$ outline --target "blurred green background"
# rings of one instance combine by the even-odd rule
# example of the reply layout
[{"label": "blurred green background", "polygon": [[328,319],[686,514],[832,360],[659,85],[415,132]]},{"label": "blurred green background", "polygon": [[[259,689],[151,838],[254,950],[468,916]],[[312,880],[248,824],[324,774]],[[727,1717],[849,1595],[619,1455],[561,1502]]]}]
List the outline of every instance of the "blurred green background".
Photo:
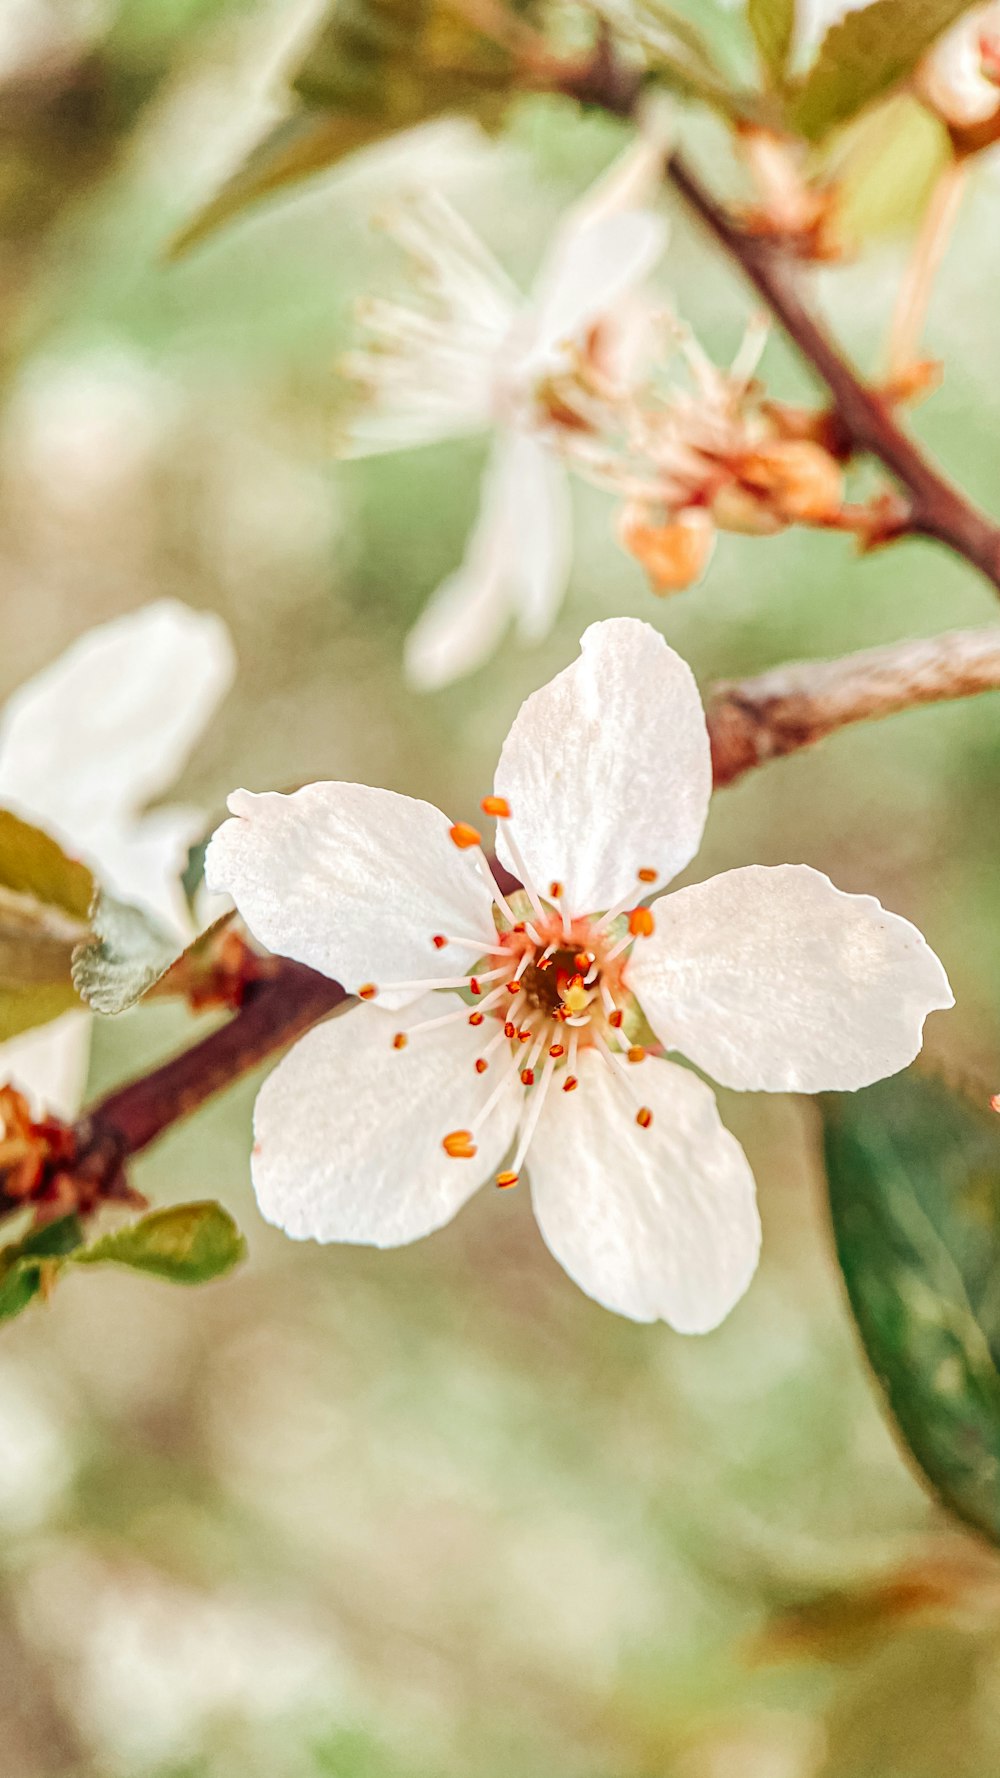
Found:
[{"label": "blurred green background", "polygon": [[[170,1135],[135,1171],[154,1202],[218,1194],[247,1229],[251,1260],[233,1279],[194,1293],[124,1276],[81,1274],[4,1333],[0,1353],[0,1759],[1,1778],[992,1778],[1000,1768],[1000,1561],[938,1514],[897,1452],[856,1346],[833,1263],[809,1104],[723,1096],[760,1179],[766,1256],[752,1291],[720,1332],[699,1341],[615,1319],[576,1291],[543,1249],[525,1192],[481,1194],[446,1232],[398,1254],[294,1246],[261,1223],[248,1181],[251,1081]],[[447,121],[272,205],[174,267],[162,247],[270,116],[276,71],[310,16],[285,0],[5,0],[0,11],[0,579],[5,615],[0,681],[7,692],[89,625],[166,593],[223,612],[237,638],[241,678],[181,787],[215,814],[234,783],[261,789],[329,775],[387,784],[468,816],[489,784],[498,746],[522,697],[570,659],[588,621],[627,610],[654,622],[692,662],[700,680],[992,618],[989,590],[937,548],[910,545],[858,562],[843,538],[724,539],[704,587],[660,604],[614,543],[610,502],[578,488],[576,572],[560,625],[540,651],[509,647],[479,676],[432,699],[411,694],[400,679],[401,638],[430,591],[457,560],[474,511],[480,450],[451,446],[345,467],[332,463],[337,356],[351,337],[353,299],[400,276],[369,218],[405,178],[440,185],[521,279],[530,276],[558,214],[622,145],[619,128],[554,101],[521,102],[498,139]],[[806,860],[916,921],[947,964],[959,1005],[928,1028],[932,1060],[997,1085],[997,703],[986,698],[859,729],[719,795],[695,877],[744,861]],[[977,500],[1000,510],[999,175],[980,167],[933,305],[928,344],[948,374],[915,426]],[[714,356],[732,354],[750,311],[747,294],[678,212],[662,280]],[[822,274],[822,301],[852,349],[874,364],[906,244],[881,238],[852,266]],[[203,1028],[164,1005],[102,1024],[94,1048],[95,1092]],[[777,395],[808,391],[791,353],[772,339],[763,369]],[[728,148],[716,126],[688,120],[693,153],[728,180]]]}]

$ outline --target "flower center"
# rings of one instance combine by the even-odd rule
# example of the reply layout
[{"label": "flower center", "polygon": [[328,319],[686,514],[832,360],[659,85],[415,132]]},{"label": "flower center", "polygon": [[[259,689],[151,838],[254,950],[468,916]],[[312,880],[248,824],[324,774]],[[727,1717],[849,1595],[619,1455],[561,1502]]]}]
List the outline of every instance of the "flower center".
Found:
[{"label": "flower center", "polygon": [[[476,958],[467,973],[419,982],[383,984],[386,989],[449,990],[450,1009],[394,1036],[393,1048],[399,1051],[431,1029],[463,1020],[482,1034],[482,1043],[471,1061],[477,1074],[495,1073],[495,1084],[476,1115],[474,1127],[449,1130],[442,1140],[446,1155],[458,1161],[476,1156],[478,1134],[510,1088],[524,1092],[519,1134],[511,1168],[496,1176],[499,1187],[515,1185],[548,1091],[574,1092],[580,1084],[576,1063],[583,1048],[602,1058],[631,1099],[636,1124],[647,1130],[653,1119],[632,1078],[635,1065],[645,1060],[646,1049],[634,1040],[638,1009],[627,985],[626,970],[633,944],[654,931],[650,909],[625,902],[600,914],[577,916],[568,911],[562,883],[553,880],[543,894],[532,883],[508,828],[507,845],[525,886],[510,902],[501,892],[483,852],[479,830],[461,821],[449,830],[456,848],[473,853],[494,898],[495,943],[485,947],[481,939],[439,933],[429,935],[429,946],[438,952],[446,947]],[[637,895],[650,895],[661,876],[652,866],[638,871]],[[511,812],[505,799],[495,796],[483,799],[484,812],[506,822]],[[380,989],[371,982],[357,990],[361,1000],[376,1000]],[[454,991],[464,996],[456,1007]]]}]

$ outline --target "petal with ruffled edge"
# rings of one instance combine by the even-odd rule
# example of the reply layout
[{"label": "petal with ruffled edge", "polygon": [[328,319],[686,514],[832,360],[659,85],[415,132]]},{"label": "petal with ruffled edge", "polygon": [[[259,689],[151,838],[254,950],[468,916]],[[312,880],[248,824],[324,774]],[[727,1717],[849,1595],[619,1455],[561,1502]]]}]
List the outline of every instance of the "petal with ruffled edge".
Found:
[{"label": "petal with ruffled edge", "polygon": [[494,445],[483,479],[479,514],[461,566],[434,594],[406,641],[405,662],[408,678],[421,690],[434,690],[479,667],[494,650],[513,612],[523,638],[536,642],[549,631],[565,589],[571,555],[571,521],[566,473],[556,458],[524,433],[503,433]]},{"label": "petal with ruffled edge", "polygon": [[382,789],[349,783],[319,782],[290,794],[233,792],[228,805],[234,817],[217,830],[207,851],[205,873],[208,889],[231,895],[248,927],[262,944],[339,980],[350,993],[371,980],[380,988],[380,1004],[397,1007],[415,999],[423,989],[381,993],[384,984],[443,979],[461,974],[477,962],[476,946],[435,948],[434,935],[472,939],[485,948],[496,940],[490,889],[468,853],[458,851],[449,838],[449,819],[433,805]]},{"label": "petal with ruffled edge", "polygon": [[[637,897],[650,892],[638,882],[638,870],[655,870],[661,887],[691,860],[701,840],[711,789],[710,751],[703,709],[691,669],[647,623],[623,617],[592,625],[582,636],[580,658],[525,701],[505,741],[496,775],[496,792],[511,804],[513,835],[531,878],[544,892],[553,878],[564,884],[565,902],[574,913],[594,912],[618,903],[634,888]],[[507,842],[504,822],[497,835],[497,852],[502,864],[517,876],[521,872]]]},{"label": "petal with ruffled edge", "polygon": [[603,1306],[638,1321],[665,1320],[682,1333],[705,1333],[719,1324],[746,1291],[757,1264],[761,1237],[753,1176],[740,1144],[721,1124],[712,1090],[691,1072],[651,1056],[634,1070],[636,1090],[654,1117],[649,1128],[639,1127],[630,1090],[600,1057],[584,1051],[579,1068],[580,1086],[572,1095],[554,1090],[545,1106],[527,1159],[535,1212],[545,1243],[573,1280]]},{"label": "petal with ruffled edge", "polygon": [[[360,1007],[320,1025],[299,1041],[266,1081],[256,1101],[252,1175],[262,1214],[294,1238],[394,1246],[417,1240],[446,1224],[499,1164],[512,1139],[520,1100],[516,1080],[488,1116],[473,1159],[451,1159],[442,1148],[443,1137],[454,1129],[468,1129],[491,1091],[491,1075],[475,1073],[474,1060],[483,1047],[480,1035],[463,1020],[421,1035],[412,1026],[440,1011],[444,998],[437,994],[395,1016],[371,1007]],[[406,1047],[394,1048],[393,1038],[400,1031],[411,1033]]]},{"label": "petal with ruffled edge", "polygon": [[173,781],[234,674],[234,655],[227,628],[215,614],[193,611],[173,600],[162,600],[84,634],[54,663],[13,694],[0,719],[0,802],[58,832],[62,839],[86,851],[92,831],[133,814]]},{"label": "petal with ruffled edge", "polygon": [[926,1014],[954,1004],[944,968],[915,926],[883,909],[875,897],[842,893],[822,873],[803,865],[739,868],[654,903],[655,933],[637,944],[629,964],[629,982],[657,1036],[726,1086],[747,1090],[814,1092],[857,1089],[901,1070],[918,1054]]},{"label": "petal with ruffled edge", "polygon": [[82,1104],[89,1064],[92,1016],[82,1009],[70,1011],[49,1023],[30,1030],[0,1045],[0,1085],[11,1084],[24,1093],[35,1116],[49,1114],[68,1119],[76,1116]]}]

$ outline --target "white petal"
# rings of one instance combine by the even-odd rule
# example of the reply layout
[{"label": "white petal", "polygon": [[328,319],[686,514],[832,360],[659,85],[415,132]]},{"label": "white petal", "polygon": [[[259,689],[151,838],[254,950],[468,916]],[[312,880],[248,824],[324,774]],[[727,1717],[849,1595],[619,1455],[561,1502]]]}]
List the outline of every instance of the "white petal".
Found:
[{"label": "white petal", "polygon": [[12,1084],[25,1094],[35,1117],[49,1113],[67,1119],[76,1116],[82,1103],[89,1063],[92,1016],[83,1010],[71,1010],[49,1023],[26,1032],[0,1046],[0,1084]]},{"label": "white petal", "polygon": [[203,812],[189,807],[171,806],[158,808],[129,825],[94,830],[88,849],[98,865],[102,885],[124,900],[144,908],[181,941],[190,936],[193,924],[180,880],[191,844],[205,833],[206,820]]},{"label": "white petal", "polygon": [[[624,617],[592,625],[582,637],[580,658],[524,703],[505,742],[496,774],[496,792],[511,803],[514,835],[530,875],[544,891],[553,878],[564,883],[567,904],[574,913],[598,911],[622,900],[634,885],[639,898],[638,869],[655,869],[662,885],[689,863],[701,840],[711,789],[710,746],[699,694],[689,667],[648,624]],[[516,875],[520,874],[501,827],[496,844],[501,863]]]},{"label": "white petal", "polygon": [[712,1089],[678,1065],[650,1057],[634,1069],[635,1090],[654,1115],[650,1128],[640,1128],[630,1090],[611,1067],[592,1051],[581,1056],[579,1089],[571,1095],[555,1090],[547,1101],[528,1159],[535,1213],[547,1246],[577,1284],[604,1306],[638,1321],[665,1320],[682,1333],[703,1333],[717,1326],[747,1289],[757,1264],[760,1236],[753,1177],[740,1144],[720,1123]]},{"label": "white petal", "polygon": [[441,1141],[450,1130],[467,1129],[492,1088],[491,1072],[478,1076],[473,1061],[483,1047],[482,1036],[464,1020],[422,1035],[414,1031],[404,1049],[393,1048],[393,1035],[448,1007],[444,996],[434,995],[400,1015],[362,1006],[324,1023],[302,1038],[263,1085],[256,1104],[253,1180],[263,1215],[295,1238],[364,1243],[385,1247],[414,1241],[447,1223],[500,1163],[513,1135],[520,1099],[516,1081],[487,1119],[475,1158],[457,1160],[445,1154]]},{"label": "white petal", "polygon": [[637,943],[629,965],[629,981],[658,1037],[724,1084],[738,1089],[809,1092],[857,1089],[900,1070],[918,1054],[925,1015],[954,1003],[943,967],[914,925],[884,910],[874,897],[843,894],[821,873],[804,865],[736,869],[654,903],[655,934]]},{"label": "white petal", "polygon": [[0,718],[0,802],[56,830],[63,839],[86,851],[92,830],[132,814],[171,783],[233,677],[233,650],[225,625],[214,614],[194,612],[176,601],[164,600],[84,634],[57,661],[14,694]]},{"label": "white petal", "polygon": [[547,450],[528,435],[518,435],[508,446],[508,471],[513,489],[513,544],[509,560],[518,630],[525,642],[538,643],[550,632],[566,590],[572,555],[572,512],[566,469],[551,450]]},{"label": "white petal", "polygon": [[[323,781],[290,794],[234,792],[228,802],[233,815],[213,836],[206,858],[206,883],[211,890],[231,895],[252,933],[269,949],[302,962],[341,982],[350,993],[369,980],[377,985],[444,978],[461,974],[476,963],[475,949],[434,948],[433,935],[474,938],[485,946],[495,941],[491,894],[468,853],[459,852],[449,838],[448,817],[430,804],[376,787]],[[383,1005],[400,1005],[416,998],[419,990],[382,997]]]},{"label": "white petal", "polygon": [[439,587],[406,640],[405,663],[409,680],[421,690],[434,690],[480,667],[495,649],[513,612],[523,639],[536,642],[549,632],[567,583],[571,551],[571,513],[566,473],[556,457],[527,434],[514,432],[499,435],[483,477],[480,511],[461,567]]},{"label": "white petal", "polygon": [[613,214],[579,228],[566,228],[542,272],[530,315],[524,319],[525,358],[535,363],[557,353],[567,341],[578,340],[598,319],[613,314],[615,307],[641,283],[663,252],[667,227],[661,218],[648,212],[630,212]]},{"label": "white petal", "polygon": [[619,213],[646,209],[655,202],[662,188],[665,160],[676,134],[677,109],[673,101],[662,94],[651,93],[644,96],[638,116],[638,127],[623,150],[591,185],[567,216],[564,229],[581,231]]}]

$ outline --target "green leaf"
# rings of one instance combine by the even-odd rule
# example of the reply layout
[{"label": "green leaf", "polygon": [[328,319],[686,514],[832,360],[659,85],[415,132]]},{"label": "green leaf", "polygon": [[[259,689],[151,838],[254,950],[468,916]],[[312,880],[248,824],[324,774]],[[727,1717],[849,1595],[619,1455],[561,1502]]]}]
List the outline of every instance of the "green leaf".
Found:
[{"label": "green leaf", "polygon": [[[224,186],[171,241],[170,256],[177,257],[257,200],[341,161],[344,157],[383,138],[448,111],[464,111],[490,123],[515,84],[517,69],[513,52],[476,27],[462,7],[443,0],[335,0],[310,49],[289,82],[293,111],[263,138]],[[512,23],[525,8],[509,8]]]},{"label": "green leaf", "polygon": [[143,910],[119,901],[104,890],[100,892],[92,908],[93,937],[75,949],[71,980],[82,999],[95,1010],[106,1015],[118,1014],[135,1004],[166,973],[181,952],[176,940],[157,925],[153,918]]},{"label": "green leaf", "polygon": [[747,0],[747,20],[764,69],[772,85],[779,88],[783,85],[792,45],[795,27],[795,0]]},{"label": "green leaf", "polygon": [[819,141],[834,127],[857,115],[864,107],[908,78],[929,46],[968,9],[968,0],[878,0],[848,15],[826,33],[814,65],[805,78],[791,111],[791,125],[810,140]]},{"label": "green leaf", "polygon": [[940,1499],[958,1516],[1000,1544],[1000,1118],[956,1097],[945,1086],[910,1072],[853,1095],[825,1096],[821,1101],[831,1208],[839,1260],[861,1337],[902,1436]]},{"label": "green leaf", "polygon": [[838,188],[837,222],[848,242],[857,242],[914,228],[923,216],[937,180],[952,158],[946,126],[912,96],[902,93],[857,121],[844,138],[840,138],[828,169]]},{"label": "green leaf", "polygon": [[46,1267],[60,1263],[82,1243],[82,1228],[78,1216],[70,1215],[33,1230],[20,1241],[0,1249],[0,1321],[12,1319],[22,1312],[39,1292]]},{"label": "green leaf", "polygon": [[224,1275],[245,1257],[246,1244],[230,1214],[219,1203],[204,1201],[154,1211],[127,1227],[107,1235],[74,1256],[77,1264],[115,1263],[181,1284],[198,1284]]},{"label": "green leaf", "polygon": [[69,857],[51,836],[11,812],[0,809],[0,1042],[47,1022],[79,1003],[72,984],[71,967],[74,949],[87,930],[88,912],[94,892],[94,879],[85,865]]}]

